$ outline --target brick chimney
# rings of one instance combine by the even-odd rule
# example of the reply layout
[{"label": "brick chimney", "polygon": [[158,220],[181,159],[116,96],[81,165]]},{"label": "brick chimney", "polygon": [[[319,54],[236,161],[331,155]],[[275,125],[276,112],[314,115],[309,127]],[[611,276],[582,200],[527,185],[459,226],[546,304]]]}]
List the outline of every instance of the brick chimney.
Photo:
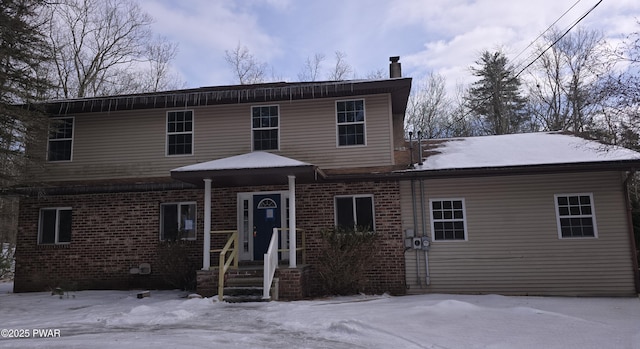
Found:
[{"label": "brick chimney", "polygon": [[390,74],[390,78],[398,78],[402,77],[401,68],[401,63],[399,63],[400,56],[393,56],[389,58],[390,62],[389,68]]}]

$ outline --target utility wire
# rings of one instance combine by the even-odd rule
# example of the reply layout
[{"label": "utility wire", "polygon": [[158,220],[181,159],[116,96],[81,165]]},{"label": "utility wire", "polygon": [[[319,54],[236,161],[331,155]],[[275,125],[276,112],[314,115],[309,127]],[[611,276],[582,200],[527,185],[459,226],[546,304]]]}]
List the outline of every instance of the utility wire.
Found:
[{"label": "utility wire", "polygon": [[568,9],[550,25],[532,41],[531,41],[529,45],[522,50],[511,60],[514,61],[520,56],[528,49],[538,40],[553,27],[570,11],[579,3],[583,0],[578,0]]},{"label": "utility wire", "polygon": [[577,20],[558,38],[550,45],[544,50],[533,60],[528,64],[513,77],[518,78],[521,73],[532,65],[550,49],[569,33],[575,26],[579,23],[596,8],[601,4],[603,0],[599,0],[599,1]]}]

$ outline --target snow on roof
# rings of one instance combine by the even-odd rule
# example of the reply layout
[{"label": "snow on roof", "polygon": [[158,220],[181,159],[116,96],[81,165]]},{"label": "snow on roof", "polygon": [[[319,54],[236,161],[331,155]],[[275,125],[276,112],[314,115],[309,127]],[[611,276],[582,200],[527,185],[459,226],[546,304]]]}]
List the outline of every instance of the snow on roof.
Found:
[{"label": "snow on roof", "polygon": [[423,165],[416,168],[419,170],[435,170],[518,166],[618,161],[633,160],[640,160],[640,153],[621,147],[606,145],[578,137],[555,132],[541,133],[532,133],[447,139],[430,141],[427,151],[436,153],[432,155],[427,155]]},{"label": "snow on roof", "polygon": [[196,164],[181,167],[172,170],[172,172],[210,171],[221,170],[246,169],[271,168],[290,167],[297,167],[312,166],[311,164],[293,159],[266,152],[257,151],[249,153]]}]

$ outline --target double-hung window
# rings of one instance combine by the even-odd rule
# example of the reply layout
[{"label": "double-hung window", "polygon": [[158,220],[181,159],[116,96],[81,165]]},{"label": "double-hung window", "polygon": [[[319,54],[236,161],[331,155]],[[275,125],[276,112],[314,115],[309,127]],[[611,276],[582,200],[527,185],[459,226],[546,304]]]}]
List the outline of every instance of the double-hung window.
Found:
[{"label": "double-hung window", "polygon": [[38,240],[38,244],[68,244],[71,240],[72,214],[72,209],[68,207],[62,208],[44,208],[40,210]]},{"label": "double-hung window", "polygon": [[375,230],[374,219],[373,195],[354,195],[352,196],[339,196],[335,197],[335,208],[336,226],[344,228],[352,228],[359,227],[373,231]]},{"label": "double-hung window", "polygon": [[336,101],[337,125],[338,146],[365,145],[365,111],[364,100],[358,100]]},{"label": "double-hung window", "polygon": [[467,240],[466,216],[464,199],[430,199],[430,205],[431,223],[432,233],[434,241],[453,240]]},{"label": "double-hung window", "polygon": [[256,106],[252,108],[252,137],[253,149],[254,151],[263,150],[279,150],[279,106]]},{"label": "double-hung window", "polygon": [[74,117],[67,117],[63,118],[52,118],[49,130],[47,158],[48,161],[71,161],[72,157],[73,134],[74,124]]},{"label": "double-hung window", "polygon": [[559,194],[555,195],[555,201],[558,230],[559,238],[568,238],[597,237],[597,232],[594,207],[592,194]]},{"label": "double-hung window", "polygon": [[173,241],[178,240],[194,240],[196,237],[196,203],[192,202],[181,202],[179,203],[165,203],[161,204],[160,221],[161,221],[160,232],[160,239]]},{"label": "double-hung window", "polygon": [[167,138],[166,155],[189,155],[193,154],[193,111],[189,110],[184,111],[171,111],[167,112]]}]

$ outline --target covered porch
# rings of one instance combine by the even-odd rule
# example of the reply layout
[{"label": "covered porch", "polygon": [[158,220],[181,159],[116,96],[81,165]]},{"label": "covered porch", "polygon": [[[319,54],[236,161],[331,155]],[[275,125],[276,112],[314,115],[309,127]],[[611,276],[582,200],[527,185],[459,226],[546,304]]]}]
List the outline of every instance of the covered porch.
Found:
[{"label": "covered porch", "polygon": [[[204,217],[202,263],[202,268],[198,273],[198,291],[207,297],[217,294],[220,299],[224,297],[225,281],[237,274],[243,265],[248,265],[250,270],[257,270],[256,266],[261,266],[260,274],[262,279],[262,298],[266,300],[279,298],[288,299],[302,298],[302,285],[305,266],[300,264],[300,257],[304,256],[304,232],[297,228],[296,211],[296,184],[314,182],[324,175],[315,165],[266,152],[253,152],[245,154],[181,167],[171,170],[172,178],[198,186],[204,190]],[[221,230],[212,231],[212,224],[216,218],[211,206],[217,199],[211,195],[213,186],[218,188],[239,187],[256,187],[255,191],[241,192],[237,194],[237,224]],[[279,279],[274,280],[277,272]],[[264,188],[279,188],[274,190]]]}]

